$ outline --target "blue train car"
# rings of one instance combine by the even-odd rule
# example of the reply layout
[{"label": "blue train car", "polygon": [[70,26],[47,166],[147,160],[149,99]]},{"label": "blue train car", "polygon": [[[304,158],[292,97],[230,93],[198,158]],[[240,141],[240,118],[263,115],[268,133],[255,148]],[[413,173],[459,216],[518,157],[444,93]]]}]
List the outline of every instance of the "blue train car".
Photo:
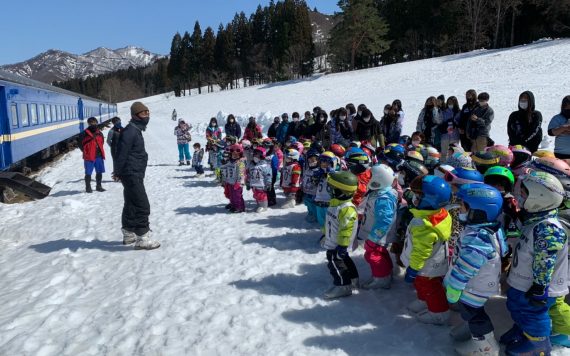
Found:
[{"label": "blue train car", "polygon": [[53,151],[57,151],[57,146],[73,140],[84,129],[87,118],[92,117],[97,117],[101,123],[118,114],[116,104],[108,103],[65,90],[43,83],[2,71],[0,71],[0,171],[9,169],[17,165],[24,163],[26,159],[35,155],[41,155],[43,159]]}]

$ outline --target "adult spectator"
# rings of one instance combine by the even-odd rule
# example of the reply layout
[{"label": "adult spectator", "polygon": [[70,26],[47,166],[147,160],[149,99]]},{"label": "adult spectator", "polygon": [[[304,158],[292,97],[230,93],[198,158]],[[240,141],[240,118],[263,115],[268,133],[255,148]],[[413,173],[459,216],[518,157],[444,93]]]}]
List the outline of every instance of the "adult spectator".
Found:
[{"label": "adult spectator", "polygon": [[442,121],[439,126],[439,130],[441,134],[441,162],[445,162],[450,145],[458,144],[460,139],[458,127],[461,110],[457,98],[454,96],[450,96],[447,100],[445,109],[441,111]]},{"label": "adult spectator", "polygon": [[81,146],[80,148],[83,154],[85,174],[84,181],[85,179],[86,191],[88,193],[92,193],[91,182],[93,169],[96,171],[96,190],[100,192],[106,191],[102,187],[102,175],[105,171],[104,162],[105,158],[104,145],[104,137],[98,126],[98,121],[94,116],[87,119],[88,127],[82,134],[81,139]]},{"label": "adult spectator", "polygon": [[179,155],[179,166],[182,166],[186,162],[187,165],[191,165],[191,159],[192,159],[189,146],[189,142],[191,142],[191,136],[190,132],[191,126],[185,123],[184,119],[179,119],[178,124],[174,129],[174,135],[176,136]]},{"label": "adult spectator", "polygon": [[269,137],[276,138],[277,136],[277,129],[279,126],[281,121],[279,117],[277,115],[274,119],[273,123],[270,126],[268,130],[267,135]]},{"label": "adult spectator", "polygon": [[313,141],[317,141],[321,143],[322,147],[329,148],[331,144],[331,140],[329,126],[327,125],[328,115],[323,109],[316,114],[315,122],[309,129],[310,134],[313,139]]},{"label": "adult spectator", "polygon": [[115,160],[118,140],[121,132],[123,128],[121,123],[121,119],[118,117],[113,117],[111,120],[113,127],[109,131],[107,137],[107,144],[109,145],[113,163],[113,167],[115,167]]},{"label": "adult spectator", "polygon": [[147,165],[148,155],[145,148],[142,132],[146,130],[150,117],[149,109],[141,102],[134,102],[131,106],[131,121],[121,133],[118,144],[115,172],[117,179],[121,180],[124,190],[124,205],[122,215],[122,222],[123,244],[135,243],[135,249],[145,249],[150,250],[160,247],[160,242],[150,239],[150,229],[149,225],[150,205],[144,185],[144,179]]},{"label": "adult spectator", "polygon": [[474,152],[484,151],[488,145],[490,137],[491,124],[494,118],[494,111],[488,104],[490,97],[488,93],[484,92],[478,95],[478,105],[474,110],[466,126],[466,133],[471,142],[471,151]]},{"label": "adult spectator", "polygon": [[477,98],[477,94],[475,90],[471,89],[465,93],[466,99],[466,103],[462,106],[459,122],[458,128],[460,135],[460,140],[462,148],[467,152],[471,151],[471,142],[467,135],[466,131],[467,123],[469,122],[474,111],[478,105]]},{"label": "adult spectator", "polygon": [[287,134],[287,138],[292,136],[298,139],[303,135],[301,124],[299,112],[293,112],[292,115],[292,122],[290,122]]},{"label": "adult spectator", "polygon": [[535,99],[533,93],[530,91],[526,91],[521,93],[518,100],[518,110],[511,113],[508,120],[507,128],[510,146],[521,145],[527,148],[533,154],[538,148],[542,140],[542,116],[541,112],[535,110]]},{"label": "adult spectator", "polygon": [[331,139],[331,144],[339,144],[347,148],[352,140],[352,128],[348,121],[348,114],[347,110],[343,107],[335,110],[335,114],[331,121],[328,122]]},{"label": "adult spectator", "polygon": [[357,111],[353,103],[350,103],[346,105],[345,108],[347,111],[348,116],[347,118],[348,122],[354,130],[354,126],[353,121],[356,115],[357,115]]},{"label": "adult spectator", "polygon": [[398,143],[400,138],[401,132],[401,126],[395,109],[393,105],[387,104],[384,108],[384,113],[385,113],[380,122],[381,129],[385,141],[385,145],[392,143]]},{"label": "adult spectator", "polygon": [[416,131],[421,132],[425,138],[425,142],[433,146],[435,139],[435,131],[437,130],[437,126],[441,123],[441,117],[438,108],[437,103],[437,99],[432,96],[427,99],[425,103],[424,107],[419,114],[416,127]]},{"label": "adult spectator", "polygon": [[403,124],[405,117],[405,113],[403,110],[402,104],[400,100],[396,99],[397,100],[394,100],[391,106],[394,111],[396,112],[399,129],[402,130]]},{"label": "adult spectator", "polygon": [[570,159],[570,95],[566,96],[562,101],[560,114],[553,117],[550,122],[548,128],[548,134],[555,137],[555,144],[554,153],[557,158],[564,159]]},{"label": "adult spectator", "polygon": [[283,113],[281,117],[282,121],[280,125],[277,128],[276,137],[277,141],[279,141],[283,146],[287,138],[287,134],[289,127],[289,118],[287,113]]},{"label": "adult spectator", "polygon": [[371,111],[364,107],[362,109],[360,118],[357,113],[356,120],[356,127],[354,131],[355,136],[357,140],[361,141],[368,141],[375,148],[384,146],[384,139],[382,135],[382,131],[380,126],[380,122],[375,119]]},{"label": "adult spectator", "polygon": [[250,117],[244,133],[243,139],[248,139],[246,140],[252,141],[255,139],[263,137],[262,133],[261,128],[256,122],[256,121],[255,117]]},{"label": "adult spectator", "polygon": [[235,117],[233,114],[229,114],[231,115],[228,115],[226,123],[224,127],[225,132],[226,136],[232,136],[237,138],[238,139],[242,136],[241,127],[236,121]]}]

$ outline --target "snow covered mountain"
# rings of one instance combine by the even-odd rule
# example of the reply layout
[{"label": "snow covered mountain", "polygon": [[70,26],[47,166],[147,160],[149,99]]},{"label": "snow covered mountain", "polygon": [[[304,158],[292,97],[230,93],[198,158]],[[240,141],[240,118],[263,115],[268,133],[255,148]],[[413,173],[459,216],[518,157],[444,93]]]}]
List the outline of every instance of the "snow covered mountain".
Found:
[{"label": "snow covered mountain", "polygon": [[32,58],[26,61],[10,65],[0,66],[1,69],[40,81],[48,83],[76,78],[82,78],[106,73],[131,67],[138,67],[147,66],[163,56],[152,53],[142,48],[131,46],[126,47],[113,50],[101,47],[80,55],[78,55],[59,50],[51,49]]}]

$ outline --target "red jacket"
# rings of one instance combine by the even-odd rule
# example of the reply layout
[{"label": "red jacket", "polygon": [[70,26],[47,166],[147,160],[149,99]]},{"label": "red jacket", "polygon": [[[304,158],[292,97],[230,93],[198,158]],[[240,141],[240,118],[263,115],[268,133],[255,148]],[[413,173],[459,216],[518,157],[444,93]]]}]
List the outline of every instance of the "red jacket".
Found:
[{"label": "red jacket", "polygon": [[281,185],[284,193],[288,194],[289,193],[296,193],[300,188],[300,181],[302,169],[298,162],[291,162],[282,168],[281,181]]},{"label": "red jacket", "polygon": [[91,132],[89,129],[85,129],[82,144],[83,159],[89,161],[95,161],[97,156],[97,148],[100,150],[102,159],[105,159],[104,144],[104,136],[98,128],[95,133]]},{"label": "red jacket", "polygon": [[357,191],[355,193],[352,201],[355,206],[358,207],[362,201],[367,191],[367,187],[369,182],[371,178],[371,171],[372,170],[368,169],[367,170],[357,175],[358,183]]},{"label": "red jacket", "polygon": [[250,128],[248,124],[248,127],[245,128],[243,139],[249,140],[250,141],[256,138],[261,138],[263,137],[262,133],[261,128],[258,124],[257,126],[256,124],[255,131]]}]

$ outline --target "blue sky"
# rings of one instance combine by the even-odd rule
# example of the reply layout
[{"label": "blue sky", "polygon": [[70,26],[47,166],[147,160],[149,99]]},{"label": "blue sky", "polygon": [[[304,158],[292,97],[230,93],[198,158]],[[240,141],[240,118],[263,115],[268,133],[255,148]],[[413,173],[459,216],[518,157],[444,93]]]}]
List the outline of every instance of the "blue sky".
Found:
[{"label": "blue sky", "polygon": [[[11,0],[2,3],[2,15],[0,21],[0,33],[3,34],[0,47],[0,65],[16,63],[30,58],[49,49],[57,49],[78,54],[100,47],[115,49],[129,45],[139,46],[158,54],[168,54],[172,37],[176,32],[192,31],[195,21],[199,20],[203,30],[208,26],[212,26],[216,31],[220,22],[226,23],[231,20],[236,12],[243,11],[248,15],[255,11],[258,4],[267,5],[270,0],[104,0],[84,1],[80,0]],[[320,12],[331,13],[338,9],[336,0],[306,0],[311,9],[316,6]]]}]

